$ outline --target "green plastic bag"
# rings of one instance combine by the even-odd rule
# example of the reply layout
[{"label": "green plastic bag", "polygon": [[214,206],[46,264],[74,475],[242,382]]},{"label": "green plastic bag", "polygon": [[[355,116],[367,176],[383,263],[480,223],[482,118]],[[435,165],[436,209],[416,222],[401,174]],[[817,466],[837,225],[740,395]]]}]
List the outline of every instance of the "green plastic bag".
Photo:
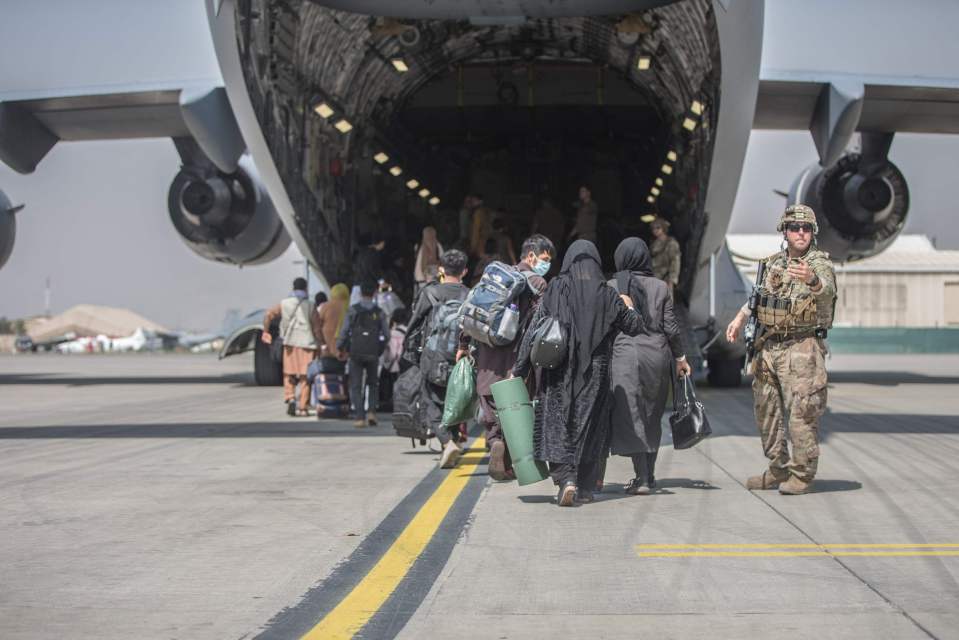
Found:
[{"label": "green plastic bag", "polygon": [[462,357],[455,365],[448,379],[441,427],[448,427],[469,421],[475,416],[478,399],[476,388],[475,374],[472,359],[468,357]]}]

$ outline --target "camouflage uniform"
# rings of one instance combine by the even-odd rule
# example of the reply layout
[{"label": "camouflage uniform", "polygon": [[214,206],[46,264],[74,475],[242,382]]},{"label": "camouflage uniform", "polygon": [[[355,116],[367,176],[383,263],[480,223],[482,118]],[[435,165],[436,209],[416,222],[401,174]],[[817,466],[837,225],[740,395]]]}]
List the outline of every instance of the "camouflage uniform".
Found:
[{"label": "camouflage uniform", "polygon": [[669,235],[653,239],[650,248],[653,272],[656,277],[674,286],[678,285],[680,272],[681,251],[678,241]]},{"label": "camouflage uniform", "polygon": [[[803,258],[822,282],[822,288],[814,295],[806,283],[792,278],[787,272],[789,258],[786,250],[767,258],[758,319],[766,331],[756,342],[757,351],[753,365],[754,408],[765,455],[769,460],[769,472],[777,482],[782,482],[793,476],[803,483],[810,483],[816,474],[819,455],[818,432],[819,420],[825,411],[827,400],[826,347],[823,339],[815,334],[831,327],[836,291],[834,267],[828,255],[811,244]],[[807,208],[809,216],[795,215],[788,220],[816,222],[812,210]],[[787,418],[792,457],[787,447]],[[782,218],[787,219],[791,207]]]}]

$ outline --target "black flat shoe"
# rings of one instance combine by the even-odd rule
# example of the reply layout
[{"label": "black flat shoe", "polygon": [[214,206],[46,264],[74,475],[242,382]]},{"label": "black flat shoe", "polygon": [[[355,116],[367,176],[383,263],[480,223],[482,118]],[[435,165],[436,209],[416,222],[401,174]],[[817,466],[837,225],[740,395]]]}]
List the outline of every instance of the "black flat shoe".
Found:
[{"label": "black flat shoe", "polygon": [[294,402],[288,402],[287,405],[287,415],[291,417],[295,417],[296,415],[296,403]]},{"label": "black flat shoe", "polygon": [[560,507],[572,507],[576,499],[577,491],[577,487],[575,483],[569,482],[565,482],[560,487],[557,496],[557,502]]},{"label": "black flat shoe", "polygon": [[648,495],[650,492],[650,488],[641,478],[632,478],[624,489],[625,493],[632,495]]},{"label": "black flat shoe", "polygon": [[583,490],[578,490],[575,500],[582,504],[587,504],[593,502],[595,499],[594,493],[589,491]]}]

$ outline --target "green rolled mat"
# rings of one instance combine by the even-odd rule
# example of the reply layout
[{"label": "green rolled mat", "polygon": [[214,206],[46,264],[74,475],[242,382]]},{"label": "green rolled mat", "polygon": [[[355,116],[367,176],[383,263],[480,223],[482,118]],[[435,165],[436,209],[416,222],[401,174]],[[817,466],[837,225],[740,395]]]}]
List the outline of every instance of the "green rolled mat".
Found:
[{"label": "green rolled mat", "polygon": [[545,462],[535,460],[533,456],[533,443],[534,409],[524,382],[521,378],[512,378],[495,383],[490,386],[518,482],[522,486],[545,480],[550,476]]}]

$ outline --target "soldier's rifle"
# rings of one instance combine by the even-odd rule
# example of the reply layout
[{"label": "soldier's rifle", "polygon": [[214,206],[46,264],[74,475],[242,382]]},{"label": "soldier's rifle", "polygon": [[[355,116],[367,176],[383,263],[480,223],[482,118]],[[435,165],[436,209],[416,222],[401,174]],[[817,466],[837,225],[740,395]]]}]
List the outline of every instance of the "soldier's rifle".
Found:
[{"label": "soldier's rifle", "polygon": [[748,372],[749,365],[754,357],[756,350],[756,341],[762,329],[758,316],[758,310],[760,303],[761,291],[766,269],[766,261],[760,261],[755,282],[748,300],[748,306],[750,314],[744,329],[744,338],[746,350],[746,355],[744,363],[744,374]]}]

